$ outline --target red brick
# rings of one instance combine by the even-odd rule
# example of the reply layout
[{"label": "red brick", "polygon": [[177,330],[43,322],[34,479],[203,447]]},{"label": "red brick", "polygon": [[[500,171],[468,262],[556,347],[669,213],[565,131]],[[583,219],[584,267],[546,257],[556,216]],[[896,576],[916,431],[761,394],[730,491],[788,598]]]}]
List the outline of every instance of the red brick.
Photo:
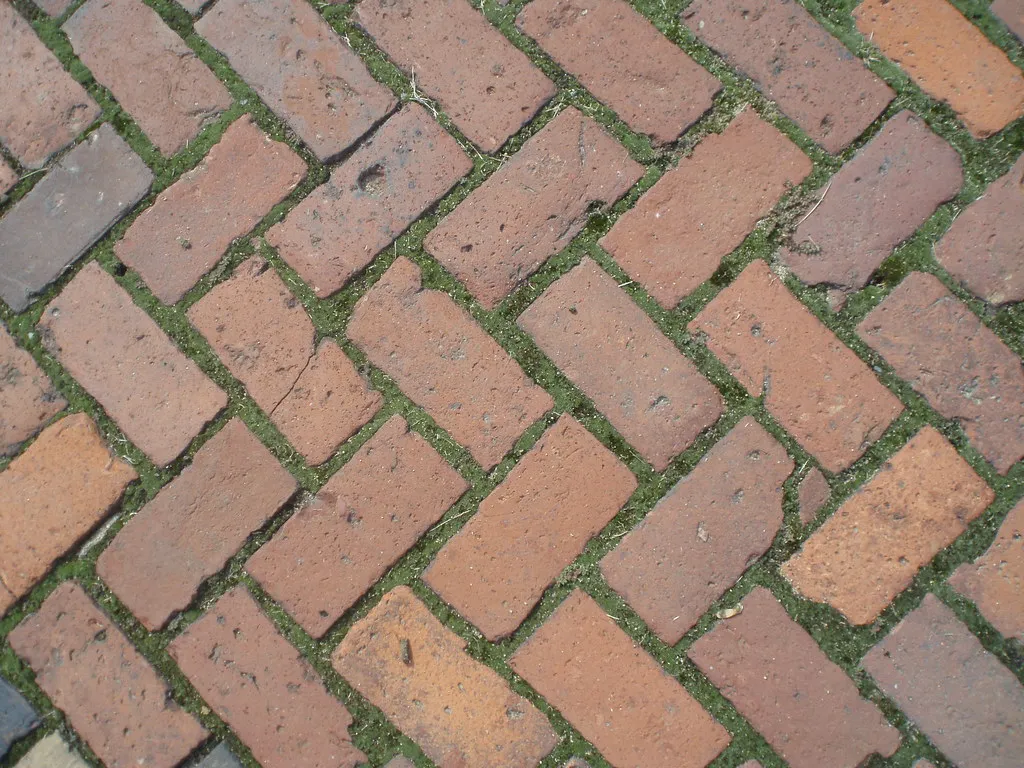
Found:
[{"label": "red brick", "polygon": [[35,434],[54,416],[66,406],[66,402],[28,352],[17,346],[13,338],[0,323],[0,456],[10,455],[16,452],[22,442]]},{"label": "red brick", "polygon": [[989,186],[984,195],[962,211],[943,238],[934,246],[935,257],[950,274],[986,301],[997,304],[1024,300],[1024,194],[1024,156],[1006,175]]},{"label": "red brick", "polygon": [[74,0],[38,0],[34,3],[52,18],[56,18],[62,15],[71,5]]},{"label": "red brick", "polygon": [[911,236],[939,205],[957,195],[963,179],[960,158],[954,149],[930,131],[921,119],[909,112],[901,112],[886,123],[880,132],[847,163],[821,192],[820,201],[799,224],[792,236],[792,247],[783,249],[782,259],[802,281],[810,283],[825,283],[845,289],[859,289],[867,283],[872,274],[899,244]]},{"label": "red brick", "polygon": [[556,94],[555,87],[533,64],[465,0],[366,0],[357,5],[353,17],[376,41],[393,62],[414,77],[418,90],[437,101],[444,112],[465,135],[486,152],[493,152],[534,116],[539,109]]},{"label": "red brick", "polygon": [[990,12],[997,16],[1019,39],[1024,40],[1024,3],[1020,0],[994,0],[989,7]]},{"label": "red brick", "polygon": [[412,400],[418,404],[487,470],[499,462],[525,430],[554,404],[552,398],[525,375],[517,363],[445,293],[422,288],[420,267],[401,256],[357,304],[346,332],[374,364],[384,370]]},{"label": "red brick", "polygon": [[946,418],[955,420],[982,454],[1003,474],[1024,454],[1024,372],[1019,358],[934,276],[914,271],[877,307],[869,313],[857,327],[859,335],[885,358],[899,376],[904,379]]},{"label": "red brick", "polygon": [[710,134],[677,167],[668,171],[638,202],[636,206],[622,215],[599,244],[661,304],[669,309],[711,277],[724,257],[735,250],[790,186],[800,183],[812,171],[811,161],[790,140],[748,108],[735,119],[721,135]]},{"label": "red brick", "polygon": [[464,652],[466,643],[440,623],[406,586],[391,590],[367,616],[355,624],[333,654],[335,669],[407,736],[415,741],[429,758],[441,768],[500,764],[509,768],[532,768],[556,745],[558,738],[543,715],[527,700],[513,692],[496,673]]},{"label": "red brick", "polygon": [[163,154],[172,155],[178,152],[221,112],[232,104],[231,96],[223,85],[177,34],[167,27],[156,12],[139,0],[106,0],[83,4],[62,27],[75,52],[100,84],[105,86]]},{"label": "red brick", "polygon": [[0,50],[5,51],[0,66],[0,140],[22,165],[31,168],[41,168],[51,156],[68,145],[101,114],[100,108],[85,91],[62,67],[58,60],[36,35],[30,24],[21,17],[11,2],[0,3]]},{"label": "red brick", "polygon": [[1024,749],[1024,688],[1011,672],[992,656],[946,606],[930,593],[918,608],[912,612],[880,643],[863,658],[862,665],[880,687],[954,764],[962,768],[991,768],[1018,765]]},{"label": "red brick", "polygon": [[798,491],[798,511],[800,522],[804,525],[810,524],[816,517],[822,507],[831,495],[831,489],[827,480],[822,472],[816,468],[812,468],[805,477],[801,480]]},{"label": "red brick", "polygon": [[673,141],[712,107],[712,99],[722,85],[653,26],[649,21],[621,0],[541,0],[526,6],[517,19],[518,26],[535,40],[563,68],[578,79],[593,95],[611,108],[637,133],[649,135],[657,145]]},{"label": "red brick", "polygon": [[810,599],[829,603],[855,625],[871,623],[938,552],[952,543],[994,498],[994,493],[933,427],[925,426],[852,496],[805,542],[801,550],[782,566],[782,572],[798,593]]},{"label": "red brick", "polygon": [[360,58],[338,36],[312,6],[302,0],[219,0],[195,25],[195,30],[227,58],[230,65],[256,92],[267,105],[292,128],[322,162],[331,161],[370,130],[394,108],[397,102],[393,94],[371,76]]},{"label": "red brick", "polygon": [[444,546],[423,575],[424,582],[494,642],[512,633],[525,619],[562,570],[581,554],[591,538],[608,524],[638,485],[632,473],[602,444],[569,415],[562,415],[492,492],[463,529]]},{"label": "red brick", "polygon": [[319,187],[267,233],[267,239],[322,299],[337,292],[425,211],[450,190],[458,180],[472,169],[472,163],[456,142],[419,104],[407,104],[332,172],[329,182]]},{"label": "red brick", "polygon": [[782,485],[795,466],[783,447],[751,417],[745,417],[720,441],[601,562],[601,571],[608,584],[620,594],[663,641],[674,646],[719,597],[737,581],[746,569],[769,549],[783,521]]},{"label": "red brick", "polygon": [[894,5],[878,0],[865,0],[853,12],[859,30],[890,59],[902,67],[921,89],[936,99],[948,103],[975,137],[984,138],[1000,130],[1024,113],[1024,74],[964,16],[945,0],[905,0]]},{"label": "red brick", "polygon": [[238,418],[232,420],[197,452],[191,464],[164,488],[122,529],[97,561],[97,573],[150,631],[161,629],[173,613],[187,608],[203,580],[221,570],[254,530],[260,529],[293,494],[297,483]]},{"label": "red brick", "polygon": [[15,186],[19,179],[18,174],[0,157],[0,202],[4,199],[6,193]]},{"label": "red brick", "polygon": [[12,647],[34,670],[37,684],[66,715],[70,724],[108,768],[128,768],[143,765],[155,768],[173,768],[207,737],[207,732],[191,715],[181,710],[172,699],[167,685],[118,628],[74,582],[64,582],[45,601],[38,612],[25,620],[8,635]]},{"label": "red brick", "polygon": [[590,398],[611,423],[658,472],[664,470],[675,456],[690,445],[723,411],[723,400],[717,391],[658,329],[636,304],[588,257],[557,281],[518,318],[518,323],[573,383]]},{"label": "red brick", "polygon": [[345,706],[328,692],[313,668],[276,628],[245,589],[239,585],[220,598],[207,613],[169,644],[169,653],[216,714],[226,722],[265,768],[291,768],[297,765],[319,768],[353,767],[365,764],[366,757],[352,744],[348,729],[353,720]]},{"label": "red brick", "polygon": [[655,660],[635,644],[589,596],[576,589],[544,624],[509,660],[509,665],[554,706],[588,740],[594,744],[611,764],[664,768],[703,768],[729,743],[729,735]]},{"label": "red brick", "polygon": [[723,56],[726,62],[747,76],[813,139],[830,152],[838,152],[860,135],[879,115],[894,96],[893,91],[833,37],[798,3],[785,0],[695,0],[683,13],[683,23],[706,44]]},{"label": "red brick", "polygon": [[715,626],[689,649],[688,656],[785,760],[793,768],[857,768],[872,753],[890,757],[900,746],[900,733],[886,722],[878,708],[861,698],[855,685],[821,650],[811,636],[790,617],[769,591],[759,586],[744,598],[742,613]]},{"label": "red brick", "polygon": [[424,248],[460,279],[486,308],[491,309],[520,284],[546,260],[563,249],[581,231],[596,208],[608,207],[624,194],[643,174],[643,167],[631,159],[625,149],[597,123],[571,107],[564,110],[453,211],[425,240]]},{"label": "red brick", "polygon": [[763,261],[754,261],[689,324],[690,333],[706,335],[708,346],[753,397],[763,396],[766,409],[828,470],[835,473],[851,465],[903,409],[897,398],[876,380],[869,368],[794,297]]},{"label": "red brick", "polygon": [[321,637],[386,571],[433,526],[469,486],[422,437],[410,431],[403,417],[392,416],[321,489],[314,501],[298,509],[275,536],[250,558],[245,568],[312,636]]},{"label": "red brick", "polygon": [[164,303],[176,303],[220,259],[234,240],[248,232],[301,181],[306,171],[304,163],[286,144],[269,139],[246,115],[231,125],[202,162],[161,193],[153,206],[139,216],[114,248],[117,257],[141,275],[155,295]]}]

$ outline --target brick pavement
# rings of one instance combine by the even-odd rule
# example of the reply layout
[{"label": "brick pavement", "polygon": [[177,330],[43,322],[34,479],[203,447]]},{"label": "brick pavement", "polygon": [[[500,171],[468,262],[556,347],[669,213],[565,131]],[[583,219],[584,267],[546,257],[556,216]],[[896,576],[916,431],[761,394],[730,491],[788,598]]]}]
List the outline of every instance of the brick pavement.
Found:
[{"label": "brick pavement", "polygon": [[1024,47],[1021,0],[863,0],[859,6],[752,0],[0,0],[0,72],[0,768],[498,767],[589,768],[1018,768],[1024,747]]}]

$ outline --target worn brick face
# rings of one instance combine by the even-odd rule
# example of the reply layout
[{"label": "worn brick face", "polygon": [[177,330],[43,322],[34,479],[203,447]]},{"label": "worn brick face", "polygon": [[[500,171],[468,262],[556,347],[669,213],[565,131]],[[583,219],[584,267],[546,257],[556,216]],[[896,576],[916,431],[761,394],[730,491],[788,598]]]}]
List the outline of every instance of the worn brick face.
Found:
[{"label": "worn brick face", "polygon": [[813,521],[822,507],[828,499],[831,493],[831,488],[823,473],[816,468],[812,468],[800,483],[798,490],[798,513],[801,524],[807,525]]},{"label": "worn brick face", "polygon": [[1016,35],[1018,39],[1024,40],[1024,3],[1020,0],[995,0],[989,7],[990,12],[996,16]]},{"label": "worn brick face", "polygon": [[13,454],[23,441],[37,433],[49,420],[66,406],[66,402],[28,352],[19,347],[4,326],[0,323],[0,456]]},{"label": "worn brick face", "polygon": [[34,745],[30,751],[16,764],[16,768],[88,768],[88,766],[76,753],[71,750],[59,733],[52,732]]},{"label": "worn brick face", "polygon": [[4,199],[7,192],[15,186],[19,179],[17,173],[8,165],[6,161],[0,158],[0,202]]}]

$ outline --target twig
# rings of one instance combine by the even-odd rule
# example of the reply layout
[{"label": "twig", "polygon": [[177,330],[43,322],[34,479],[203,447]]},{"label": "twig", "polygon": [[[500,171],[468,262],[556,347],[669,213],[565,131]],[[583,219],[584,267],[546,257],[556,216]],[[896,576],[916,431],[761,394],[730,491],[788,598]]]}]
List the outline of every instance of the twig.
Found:
[{"label": "twig", "polygon": [[833,179],[830,179],[822,195],[819,199],[797,224],[796,226],[799,227],[816,209],[822,202],[830,189]]}]

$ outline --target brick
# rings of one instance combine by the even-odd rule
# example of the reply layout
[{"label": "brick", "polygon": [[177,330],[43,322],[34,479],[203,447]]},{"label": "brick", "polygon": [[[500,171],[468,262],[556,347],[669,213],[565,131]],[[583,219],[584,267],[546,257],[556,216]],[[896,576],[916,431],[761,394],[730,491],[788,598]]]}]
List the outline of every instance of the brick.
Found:
[{"label": "brick", "polygon": [[884,464],[877,474],[849,497],[780,570],[797,592],[809,599],[828,603],[854,624],[869,624],[903,590],[909,586],[919,569],[957,538],[994,498],[994,493],[933,427],[926,426]]},{"label": "brick", "polygon": [[936,99],[948,103],[975,137],[983,138],[993,134],[1024,114],[1024,74],[957,9],[944,0],[906,0],[894,6],[880,0],[865,0],[852,13],[858,29],[891,60],[900,65],[922,90]]},{"label": "brick", "polygon": [[739,768],[763,768],[759,762],[755,760],[751,760],[746,762],[739,766]]},{"label": "brick", "polygon": [[644,168],[630,158],[625,149],[596,122],[571,107],[564,110],[529,141],[437,226],[424,240],[424,247],[461,281],[486,308],[492,309],[552,255],[562,250],[585,226],[591,213],[615,203],[642,175]]},{"label": "brick", "polygon": [[120,499],[126,486],[137,478],[136,472],[126,463],[112,456],[91,419],[86,414],[76,413],[61,419],[44,430],[37,439],[0,474],[0,583],[12,599],[0,598],[0,612],[29,591],[50,569],[54,562],[68,551],[103,519]]},{"label": "brick", "polygon": [[799,224],[791,237],[791,246],[782,250],[781,258],[802,281],[809,283],[824,283],[847,290],[861,289],[896,246],[911,236],[932,214],[938,205],[955,197],[963,180],[960,157],[953,148],[929,130],[923,121],[912,113],[904,111],[889,120],[878,134],[841,168],[821,193],[820,201]]},{"label": "brick", "polygon": [[861,664],[879,686],[953,763],[961,768],[987,768],[1018,765],[1024,746],[1024,688],[1012,673],[990,654],[950,610],[933,595],[928,594],[919,607],[905,617],[888,636],[864,657]]},{"label": "brick", "polygon": [[509,768],[533,768],[559,741],[545,717],[527,700],[513,692],[498,674],[465,653],[466,642],[442,625],[406,586],[400,586],[385,595],[378,605],[352,627],[331,658],[335,669],[407,736],[416,742],[428,757],[441,768],[500,764]]},{"label": "brick", "polygon": [[733,586],[746,569],[769,549],[783,521],[782,484],[795,466],[783,447],[750,416],[743,418],[657,505],[601,562],[601,571],[608,584],[619,593],[663,641],[674,646],[724,592]]},{"label": "brick", "polygon": [[330,694],[309,662],[287,641],[242,585],[226,593],[197,621],[168,645],[169,653],[216,714],[223,719],[252,752],[255,759],[266,768],[285,768],[298,765],[320,768],[363,766],[367,758],[352,744],[348,729],[353,719],[344,705]]},{"label": "brick", "polygon": [[561,767],[563,768],[591,768],[589,764],[585,761],[577,757],[573,757]]},{"label": "brick", "polygon": [[1024,40],[1024,4],[1019,0],[994,0],[988,9],[1003,22],[1019,39]]},{"label": "brick", "polygon": [[0,158],[0,202],[4,199],[6,193],[15,186],[19,179],[18,175],[6,162],[3,158]]},{"label": "brick", "polygon": [[554,284],[518,318],[518,325],[530,334],[547,356],[590,398],[610,422],[657,471],[663,471],[674,457],[690,445],[723,411],[723,400],[715,388],[596,263],[587,258]]},{"label": "brick", "polygon": [[610,107],[637,133],[648,135],[657,145],[672,142],[712,107],[712,99],[722,86],[719,82],[623,0],[542,0],[525,7],[516,20],[519,28],[534,39],[560,66],[574,76],[598,99]]},{"label": "brick", "polygon": [[999,304],[1024,300],[1024,184],[1024,157],[1021,157],[1006,175],[989,186],[982,197],[963,210],[934,249],[935,257],[950,274],[977,295],[989,302]]},{"label": "brick", "polygon": [[877,706],[861,698],[855,685],[822,651],[812,637],[790,617],[769,591],[759,586],[744,598],[742,613],[718,624],[695,642],[687,655],[792,768],[819,768],[826,765],[838,768],[857,768],[873,753],[890,756],[900,747],[900,733],[886,721]]},{"label": "brick", "polygon": [[[149,191],[153,176],[143,162],[115,132],[109,124],[105,124],[56,163],[44,178],[0,220],[0,297],[16,312],[24,311],[33,295],[44,288],[84,254]],[[10,5],[0,4],[0,12]]]},{"label": "brick", "polygon": [[414,77],[418,90],[437,101],[444,112],[465,136],[486,152],[494,152],[514,133],[534,117],[538,110],[555,95],[556,88],[533,64],[465,0],[368,0],[357,5],[353,17],[374,39],[394,63]]},{"label": "brick", "polygon": [[29,23],[21,17],[11,2],[0,3],[0,50],[5,51],[0,70],[0,141],[24,167],[41,168],[52,155],[67,146],[99,116],[101,111],[82,86],[65,71],[56,57],[37,36]]},{"label": "brick", "polygon": [[682,22],[703,42],[721,55],[729,64],[754,81],[755,85],[814,140],[831,153],[838,152],[860,135],[881,113],[895,93],[813,18],[799,3],[788,0],[695,0],[683,13]]},{"label": "brick", "polygon": [[158,14],[140,0],[105,0],[101,2],[88,2],[81,6],[62,27],[75,52],[100,84],[105,86],[164,155],[174,155],[233,102],[228,91],[185,42],[163,22]]},{"label": "brick", "polygon": [[48,421],[65,407],[67,403],[28,352],[18,347],[6,328],[0,325],[0,456],[11,455],[16,452],[21,443],[38,432]]},{"label": "brick", "polygon": [[321,637],[410,548],[434,525],[469,486],[422,437],[411,431],[403,418],[395,414],[353,456],[324,486],[312,502],[299,508],[274,537],[251,557],[245,568],[313,637]]},{"label": "brick", "polygon": [[572,417],[564,413],[488,496],[468,523],[444,546],[422,576],[426,584],[492,641],[508,636],[523,622],[564,568],[581,554],[591,539],[613,519],[638,485],[629,469]]},{"label": "brick", "polygon": [[850,466],[903,409],[898,399],[877,381],[870,369],[832,333],[773,275],[767,264],[760,260],[752,262],[731,285],[724,289],[688,326],[691,333],[705,335],[707,346],[755,398],[763,396],[766,409],[830,472],[838,472]]},{"label": "brick", "polygon": [[74,582],[64,582],[43,603],[39,612],[28,617],[8,635],[12,648],[35,672],[37,684],[66,716],[71,725],[108,768],[125,768],[144,765],[154,768],[173,768],[207,737],[207,730],[173,701],[168,686],[119,629]]},{"label": "brick", "polygon": [[402,756],[397,756],[387,763],[386,768],[416,768],[414,764],[409,759]]},{"label": "brick", "polygon": [[286,144],[269,139],[246,115],[232,124],[202,162],[158,195],[155,203],[138,217],[115,247],[115,256],[142,276],[157,298],[168,304],[177,302],[223,255],[234,240],[248,232],[295,188],[307,172],[304,163]]},{"label": "brick", "polygon": [[233,419],[197,452],[192,462],[129,521],[97,561],[97,573],[150,631],[161,630],[172,614],[189,606],[202,582],[222,569],[251,533],[262,527],[295,492],[297,483],[239,419]]},{"label": "brick", "polygon": [[762,217],[766,216],[790,186],[800,183],[812,170],[811,161],[789,139],[748,108],[733,120],[723,133],[708,135],[676,168],[670,170],[640,198],[636,206],[622,215],[599,244],[638,282],[663,306],[670,309],[714,274],[723,257],[735,250]]},{"label": "brick", "polygon": [[1003,474],[1024,454],[1024,372],[1019,358],[933,275],[913,271],[882,303],[868,314],[857,327],[858,334],[891,365],[898,376],[904,379],[946,418],[955,420],[982,454]]},{"label": "brick", "polygon": [[220,0],[195,25],[195,30],[226,57],[231,66],[278,116],[288,124],[322,162],[329,162],[357,141],[393,110],[397,103],[395,96],[372,77],[360,58],[338,36],[314,8],[302,0]]},{"label": "brick", "polygon": [[11,685],[6,679],[0,677],[0,757],[6,754],[14,742],[31,732],[38,724],[38,718],[34,709],[15,687]]},{"label": "brick", "polygon": [[16,768],[89,768],[79,755],[72,751],[59,733],[53,732],[48,735],[35,744],[29,752],[16,764]]},{"label": "brick", "polygon": [[353,154],[333,170],[329,181],[315,190],[267,233],[267,239],[322,299],[338,291],[472,169],[472,163],[455,140],[419,104],[409,103],[359,146]]},{"label": "brick", "polygon": [[222,742],[202,760],[197,764],[196,768],[243,768],[242,764],[232,753],[227,745]]},{"label": "brick", "polygon": [[193,16],[197,16],[203,9],[213,2],[213,0],[179,0],[179,4],[190,14]]},{"label": "brick", "polygon": [[553,406],[552,398],[525,375],[517,363],[445,293],[422,288],[420,267],[401,256],[357,303],[346,332],[374,364],[395,380],[399,387],[474,457],[487,470],[497,464],[531,423]]},{"label": "brick", "polygon": [[74,0],[37,0],[36,5],[52,18],[56,18],[62,15],[71,5]]},{"label": "brick", "polygon": [[912,768],[937,768],[931,762],[922,759],[915,762]]},{"label": "brick", "polygon": [[812,468],[800,482],[798,490],[798,513],[800,521],[803,525],[808,525],[814,520],[822,507],[831,495],[831,488],[823,473],[816,468]]},{"label": "brick", "polygon": [[165,466],[182,453],[197,433],[225,407],[227,396],[174,345],[161,329],[96,262],[88,263],[46,308],[37,328],[47,349],[106,411],[128,437],[159,466]]},{"label": "brick", "polygon": [[612,765],[633,765],[654,768],[703,768],[729,743],[729,735],[652,657],[634,643],[590,597],[576,589],[544,624],[511,657],[508,664],[559,711]]}]

